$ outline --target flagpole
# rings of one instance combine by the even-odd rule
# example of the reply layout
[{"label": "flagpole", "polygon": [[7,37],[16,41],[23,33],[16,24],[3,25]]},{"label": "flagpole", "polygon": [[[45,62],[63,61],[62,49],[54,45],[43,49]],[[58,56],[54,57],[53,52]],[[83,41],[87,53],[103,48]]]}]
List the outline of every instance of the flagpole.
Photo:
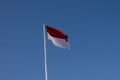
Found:
[{"label": "flagpole", "polygon": [[47,63],[47,57],[46,52],[47,54],[46,47],[46,36],[45,32],[46,34],[45,29],[45,25],[43,23],[43,29],[44,41],[44,61],[45,73],[45,80],[48,80],[48,76]]}]

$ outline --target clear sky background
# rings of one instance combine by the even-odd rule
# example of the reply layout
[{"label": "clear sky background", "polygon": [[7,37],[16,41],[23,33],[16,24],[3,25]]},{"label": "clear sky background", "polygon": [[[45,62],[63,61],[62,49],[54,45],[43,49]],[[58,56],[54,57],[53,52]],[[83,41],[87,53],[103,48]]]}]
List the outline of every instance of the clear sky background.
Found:
[{"label": "clear sky background", "polygon": [[49,80],[120,80],[120,0],[1,0],[0,3],[0,80],[45,80],[44,75],[44,64],[43,41],[43,35],[42,24],[44,23],[51,26],[59,29],[65,32],[69,36],[69,40],[71,45],[71,50],[62,49],[55,46],[50,42],[52,41],[47,40],[47,48],[48,70]]}]

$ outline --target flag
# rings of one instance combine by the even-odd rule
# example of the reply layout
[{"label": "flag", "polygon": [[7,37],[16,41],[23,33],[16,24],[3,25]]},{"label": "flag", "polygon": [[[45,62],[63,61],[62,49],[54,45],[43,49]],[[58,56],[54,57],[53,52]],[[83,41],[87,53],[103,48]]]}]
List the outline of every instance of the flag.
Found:
[{"label": "flag", "polygon": [[60,30],[53,28],[49,26],[46,26],[46,30],[48,34],[48,39],[52,41],[55,46],[62,48],[69,48],[68,36]]}]

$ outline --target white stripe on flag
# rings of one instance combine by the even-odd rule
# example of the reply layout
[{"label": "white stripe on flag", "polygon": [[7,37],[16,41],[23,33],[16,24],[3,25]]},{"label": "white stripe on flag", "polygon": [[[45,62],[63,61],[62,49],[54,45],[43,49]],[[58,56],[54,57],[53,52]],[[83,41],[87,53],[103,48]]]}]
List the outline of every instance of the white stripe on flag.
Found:
[{"label": "white stripe on flag", "polygon": [[56,38],[49,35],[49,32],[48,34],[48,39],[52,41],[54,45],[59,47],[62,48],[69,48],[69,44],[70,46],[69,42],[64,39]]}]

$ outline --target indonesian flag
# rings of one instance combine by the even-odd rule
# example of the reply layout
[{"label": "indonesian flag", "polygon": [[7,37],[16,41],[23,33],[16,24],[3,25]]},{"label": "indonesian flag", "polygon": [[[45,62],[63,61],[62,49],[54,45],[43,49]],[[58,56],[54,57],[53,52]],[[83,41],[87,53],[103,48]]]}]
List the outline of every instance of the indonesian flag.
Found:
[{"label": "indonesian flag", "polygon": [[50,26],[46,26],[46,30],[48,34],[48,39],[52,41],[55,46],[62,48],[69,48],[68,36],[66,34],[59,30],[51,27]]}]

